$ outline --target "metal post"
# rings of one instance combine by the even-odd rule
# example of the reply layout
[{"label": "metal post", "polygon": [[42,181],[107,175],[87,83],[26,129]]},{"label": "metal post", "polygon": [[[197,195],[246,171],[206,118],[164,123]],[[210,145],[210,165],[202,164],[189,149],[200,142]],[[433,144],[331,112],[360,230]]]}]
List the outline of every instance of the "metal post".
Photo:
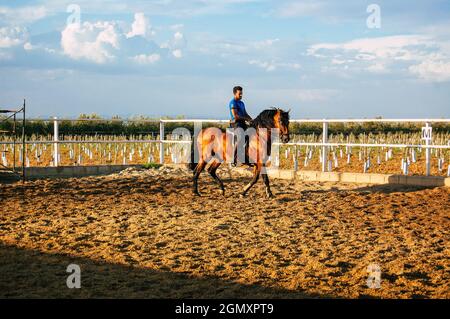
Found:
[{"label": "metal post", "polygon": [[[327,168],[328,162],[328,157],[327,153],[328,147],[324,145],[322,148],[322,171],[325,172],[327,171],[328,167]],[[323,122],[323,144],[328,143],[328,122]]]},{"label": "metal post", "polygon": [[164,129],[164,122],[160,121],[160,164],[164,164],[164,134],[165,136]]},{"label": "metal post", "polygon": [[23,109],[23,113],[22,132],[22,182],[24,183],[26,178],[25,169],[25,165],[26,149],[25,151],[26,143],[25,138],[26,112],[26,101],[24,98]]},{"label": "metal post", "polygon": [[16,113],[14,113],[13,131],[13,172],[16,172]]},{"label": "metal post", "polygon": [[54,117],[54,155],[54,159],[53,163],[55,167],[58,167],[59,162],[58,164],[59,144],[58,145],[59,138],[59,129],[58,124],[57,117]]},{"label": "metal post", "polygon": [[[427,146],[430,146],[430,142],[431,142],[429,138],[427,139],[426,140],[426,145],[427,147],[425,153],[426,151],[426,176],[430,176],[430,164],[431,156],[430,151],[432,150]],[[430,126],[428,122],[426,124],[427,130],[429,126]]]}]

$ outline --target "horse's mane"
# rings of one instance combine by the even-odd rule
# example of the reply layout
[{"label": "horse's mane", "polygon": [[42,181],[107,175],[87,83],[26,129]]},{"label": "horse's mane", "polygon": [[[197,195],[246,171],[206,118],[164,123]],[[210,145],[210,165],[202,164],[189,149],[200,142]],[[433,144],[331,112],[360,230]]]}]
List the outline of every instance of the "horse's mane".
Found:
[{"label": "horse's mane", "polygon": [[272,107],[272,108],[264,110],[251,122],[251,126],[255,128],[262,127],[268,128],[273,126],[273,122],[275,114],[279,111],[281,111],[281,115],[289,120],[289,114],[281,109]]}]

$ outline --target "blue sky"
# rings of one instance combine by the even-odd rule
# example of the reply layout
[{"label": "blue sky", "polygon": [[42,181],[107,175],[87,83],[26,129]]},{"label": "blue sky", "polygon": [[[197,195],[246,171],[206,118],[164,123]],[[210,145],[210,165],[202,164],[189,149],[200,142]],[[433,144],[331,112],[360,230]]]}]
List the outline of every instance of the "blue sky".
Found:
[{"label": "blue sky", "polygon": [[[242,0],[159,0],[151,1],[78,0],[0,1],[0,106],[15,106],[26,96],[31,116],[75,117],[81,113],[96,113],[105,116],[120,115],[125,117],[137,115],[158,116],[184,115],[193,118],[226,118],[229,113],[227,107],[233,85],[242,85],[248,112],[255,117],[262,109],[273,106],[291,109],[294,118],[346,118],[382,116],[386,118],[450,117],[450,1],[437,0],[403,1],[344,1]],[[377,28],[369,22],[380,22]],[[379,12],[372,10],[374,3]]]}]

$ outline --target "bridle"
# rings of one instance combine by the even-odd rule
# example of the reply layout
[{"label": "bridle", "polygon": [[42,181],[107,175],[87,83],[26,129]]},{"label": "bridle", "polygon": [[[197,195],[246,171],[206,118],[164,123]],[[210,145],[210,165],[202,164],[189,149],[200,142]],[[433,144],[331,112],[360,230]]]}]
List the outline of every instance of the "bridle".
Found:
[{"label": "bridle", "polygon": [[283,127],[282,119],[281,115],[281,111],[280,114],[280,116],[278,118],[278,128],[280,132],[280,136],[281,138],[285,137],[289,138],[289,133],[287,129],[286,132],[282,132],[281,127]]}]

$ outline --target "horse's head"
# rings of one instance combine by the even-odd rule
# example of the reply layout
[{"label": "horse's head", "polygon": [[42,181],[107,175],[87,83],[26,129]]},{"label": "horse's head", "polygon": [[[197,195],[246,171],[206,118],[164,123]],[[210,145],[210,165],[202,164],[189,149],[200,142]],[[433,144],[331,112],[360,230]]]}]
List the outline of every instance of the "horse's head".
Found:
[{"label": "horse's head", "polygon": [[263,128],[270,129],[274,128],[279,130],[280,135],[282,143],[286,143],[290,141],[289,129],[289,112],[291,111],[286,112],[281,109],[277,108],[271,108],[263,111],[251,122],[251,126],[255,128]]},{"label": "horse's head", "polygon": [[286,112],[281,109],[277,109],[277,111],[274,116],[274,122],[275,128],[278,128],[280,132],[281,141],[284,143],[288,143],[290,141],[289,126],[289,118],[290,118],[289,114],[290,110]]}]

